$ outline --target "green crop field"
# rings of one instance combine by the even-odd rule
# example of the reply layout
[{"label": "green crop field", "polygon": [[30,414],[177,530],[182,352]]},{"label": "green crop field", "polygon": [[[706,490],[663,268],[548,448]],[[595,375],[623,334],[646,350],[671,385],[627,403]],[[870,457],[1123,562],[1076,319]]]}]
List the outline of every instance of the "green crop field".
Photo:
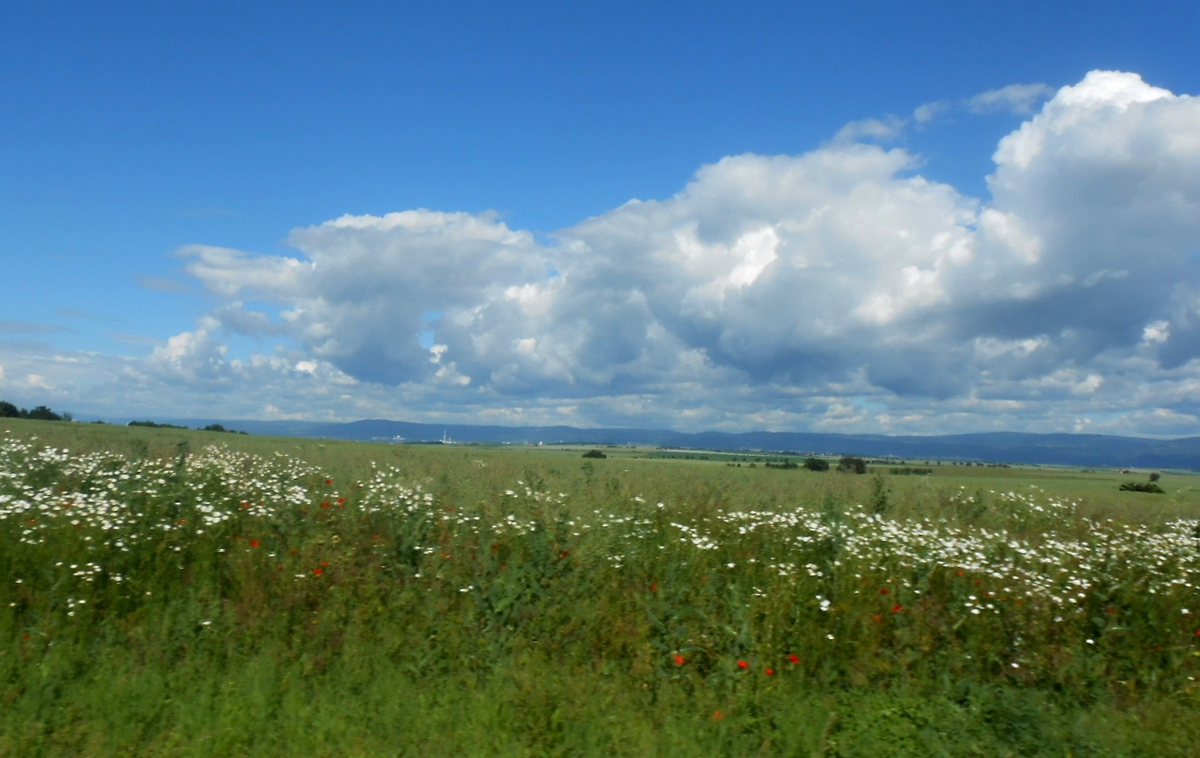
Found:
[{"label": "green crop field", "polygon": [[1191,756],[1200,740],[1200,477],[1162,471],[1162,495],[1118,490],[1150,473],[907,463],[932,475],[893,475],[884,463],[861,475],[764,467],[779,456],[604,448],[606,459],[583,458],[584,448],[383,445],[7,419],[0,422],[0,756]]}]

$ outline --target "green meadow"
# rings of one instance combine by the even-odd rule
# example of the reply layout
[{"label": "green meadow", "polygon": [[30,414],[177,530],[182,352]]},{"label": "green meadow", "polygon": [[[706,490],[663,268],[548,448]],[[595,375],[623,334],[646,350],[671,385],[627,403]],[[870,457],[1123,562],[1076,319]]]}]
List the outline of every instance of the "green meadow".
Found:
[{"label": "green meadow", "polygon": [[893,475],[885,463],[862,475],[765,467],[780,456],[602,448],[604,459],[583,458],[587,448],[383,445],[12,419],[0,419],[0,756],[1191,756],[1200,740],[1200,477],[1161,471],[1162,495],[1118,490],[1150,473],[906,463],[930,475]]}]

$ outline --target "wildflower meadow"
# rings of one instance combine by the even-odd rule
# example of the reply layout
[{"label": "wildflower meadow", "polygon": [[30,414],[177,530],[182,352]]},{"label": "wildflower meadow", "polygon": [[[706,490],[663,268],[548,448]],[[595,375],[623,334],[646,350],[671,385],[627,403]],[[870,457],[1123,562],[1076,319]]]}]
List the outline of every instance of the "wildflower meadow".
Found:
[{"label": "wildflower meadow", "polygon": [[12,420],[0,429],[0,756],[377,756],[446,755],[525,756],[1194,755],[1200,739],[1200,497],[1187,474],[1165,474],[1166,496],[1118,491],[1115,474],[931,467],[930,475],[891,477],[885,466],[863,475],[650,458],[632,450],[588,460],[577,450],[342,443]]}]

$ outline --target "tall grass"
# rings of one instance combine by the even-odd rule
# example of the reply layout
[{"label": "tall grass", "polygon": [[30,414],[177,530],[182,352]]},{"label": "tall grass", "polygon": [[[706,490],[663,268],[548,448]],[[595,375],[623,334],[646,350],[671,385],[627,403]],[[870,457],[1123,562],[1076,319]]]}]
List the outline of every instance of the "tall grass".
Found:
[{"label": "tall grass", "polygon": [[566,453],[521,454],[485,448],[425,448],[238,440],[239,449],[204,444],[227,439],[198,433],[132,437],[122,430],[92,431],[91,452],[71,452],[17,435],[0,438],[0,755],[71,755],[1191,755],[1199,737],[1195,680],[1200,670],[1200,525],[1176,511],[1165,517],[1100,518],[1089,501],[1022,485],[993,492],[961,482],[901,484],[871,477],[616,459],[588,462]]}]

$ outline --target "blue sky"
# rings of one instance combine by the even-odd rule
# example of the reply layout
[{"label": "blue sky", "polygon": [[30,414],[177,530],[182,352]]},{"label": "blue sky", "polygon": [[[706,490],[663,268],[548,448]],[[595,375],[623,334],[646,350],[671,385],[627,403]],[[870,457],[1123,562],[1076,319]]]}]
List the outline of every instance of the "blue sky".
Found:
[{"label": "blue sky", "polygon": [[0,308],[0,398],[101,415],[356,418],[915,433],[1004,429],[1170,435],[1194,433],[1200,402],[1195,274],[1198,157],[1195,54],[1200,18],[1187,3],[842,3],[814,9],[798,4],[537,3],[357,4],[48,4],[4,9],[0,30],[0,252],[7,276]]}]

